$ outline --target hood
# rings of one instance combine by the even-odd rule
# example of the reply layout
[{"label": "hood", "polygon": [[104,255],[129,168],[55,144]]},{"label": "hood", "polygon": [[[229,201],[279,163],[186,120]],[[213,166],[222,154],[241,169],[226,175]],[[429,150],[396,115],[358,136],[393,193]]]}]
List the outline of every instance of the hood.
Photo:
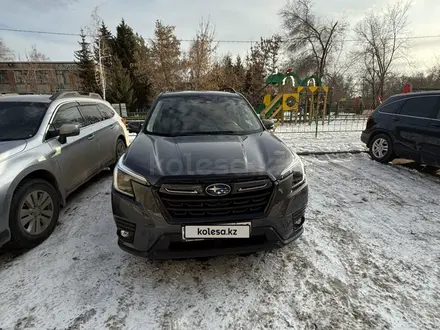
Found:
[{"label": "hood", "polygon": [[16,141],[0,141],[0,163],[24,150],[27,144],[27,140],[18,140]]},{"label": "hood", "polygon": [[162,177],[171,176],[245,174],[266,174],[276,178],[287,166],[293,162],[295,156],[282,141],[269,132],[265,131],[261,133],[243,136],[227,135],[168,137],[141,134],[132,142],[123,163],[132,170],[145,177],[153,184]]}]

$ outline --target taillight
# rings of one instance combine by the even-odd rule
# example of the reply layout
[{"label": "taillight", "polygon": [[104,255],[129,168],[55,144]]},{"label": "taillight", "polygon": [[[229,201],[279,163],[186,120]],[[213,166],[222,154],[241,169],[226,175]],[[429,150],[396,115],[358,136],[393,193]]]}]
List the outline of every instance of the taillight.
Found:
[{"label": "taillight", "polygon": [[125,126],[126,124],[126,120],[123,118],[121,118],[122,121]]}]

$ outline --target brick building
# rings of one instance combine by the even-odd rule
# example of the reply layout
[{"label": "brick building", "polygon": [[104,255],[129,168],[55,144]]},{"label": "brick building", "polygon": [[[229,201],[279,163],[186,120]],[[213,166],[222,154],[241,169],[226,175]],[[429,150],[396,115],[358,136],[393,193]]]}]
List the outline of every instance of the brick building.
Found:
[{"label": "brick building", "polygon": [[79,78],[77,72],[77,65],[73,62],[0,62],[0,93],[28,93],[51,94],[57,91],[64,90],[79,90]]}]

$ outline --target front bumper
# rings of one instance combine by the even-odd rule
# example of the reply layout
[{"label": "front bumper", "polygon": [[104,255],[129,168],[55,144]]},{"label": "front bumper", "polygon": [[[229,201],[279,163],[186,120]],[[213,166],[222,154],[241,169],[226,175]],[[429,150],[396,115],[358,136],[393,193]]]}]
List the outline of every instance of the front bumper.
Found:
[{"label": "front bumper", "polygon": [[[288,244],[301,236],[303,232],[304,215],[308,201],[308,185],[306,181],[294,190],[284,193],[282,187],[275,188],[274,195],[264,218],[242,220],[252,223],[251,237],[246,239],[213,239],[197,241],[182,241],[182,224],[170,224],[160,211],[160,203],[153,194],[149,195],[150,199],[147,206],[117,192],[113,188],[112,195],[112,206],[114,218],[117,227],[118,243],[121,249],[133,254],[154,259],[173,259],[214,256],[221,255],[254,252],[279,248]],[[122,237],[120,233],[121,229],[131,234],[127,239]],[[217,221],[223,224],[229,220]]]},{"label": "front bumper", "polygon": [[9,228],[9,207],[11,198],[8,192],[9,185],[0,186],[0,247],[6,243],[11,240],[11,234]]}]

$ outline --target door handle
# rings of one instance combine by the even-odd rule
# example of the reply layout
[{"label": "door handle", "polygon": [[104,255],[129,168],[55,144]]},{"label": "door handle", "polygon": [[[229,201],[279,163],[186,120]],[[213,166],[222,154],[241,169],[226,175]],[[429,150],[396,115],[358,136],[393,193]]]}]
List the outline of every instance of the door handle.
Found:
[{"label": "door handle", "polygon": [[440,123],[436,124],[438,123],[431,123],[430,126],[436,127],[440,128]]},{"label": "door handle", "polygon": [[393,121],[397,121],[395,122],[400,121],[400,118],[394,117],[393,116]]},{"label": "door handle", "polygon": [[87,139],[89,140],[93,140],[95,136],[94,134],[90,135],[89,135]]},{"label": "door handle", "polygon": [[112,124],[110,127],[110,129],[113,129],[115,126],[115,124]]}]

